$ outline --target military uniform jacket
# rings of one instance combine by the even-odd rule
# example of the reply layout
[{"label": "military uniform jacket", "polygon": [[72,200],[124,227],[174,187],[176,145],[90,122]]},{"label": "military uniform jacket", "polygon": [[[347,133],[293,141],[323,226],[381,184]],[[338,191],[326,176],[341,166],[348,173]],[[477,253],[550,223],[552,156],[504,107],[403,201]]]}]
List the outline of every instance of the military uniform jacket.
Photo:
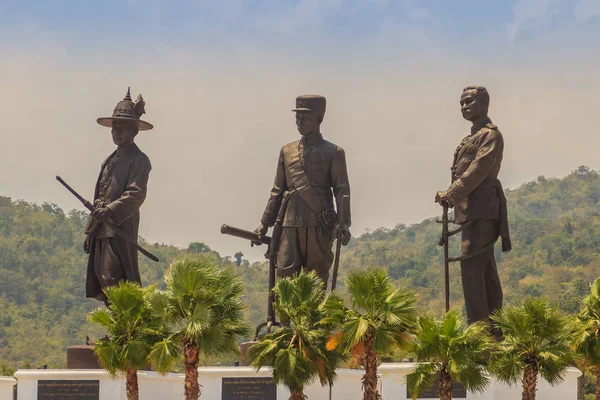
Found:
[{"label": "military uniform jacket", "polygon": [[454,205],[455,217],[455,223],[460,224],[469,220],[489,218],[498,220],[506,216],[501,215],[501,206],[506,202],[501,184],[497,177],[500,170],[503,155],[504,143],[502,135],[496,126],[488,119],[472,128],[472,134],[465,138],[456,150],[452,167],[452,183],[448,191],[449,200]]},{"label": "military uniform jacket", "polygon": [[264,226],[273,226],[277,218],[284,193],[291,192],[283,221],[283,227],[307,227],[320,225],[317,213],[310,208],[294,190],[294,185],[290,168],[290,159],[299,153],[302,167],[310,184],[326,207],[334,209],[333,196],[335,197],[338,216],[337,223],[341,225],[346,224],[350,226],[351,222],[350,203],[350,190],[344,149],[328,141],[324,140],[321,133],[301,137],[303,139],[284,145],[280,152],[275,179],[268,202],[261,221]]},{"label": "military uniform jacket", "polygon": [[[137,240],[140,217],[139,209],[146,197],[147,189],[147,183],[151,167],[148,157],[134,143],[123,148],[119,148],[104,161],[95,187],[94,203],[111,209],[114,222],[132,239]],[[140,282],[138,267],[137,249],[133,245],[119,239],[120,254],[125,270],[125,274],[128,280]],[[97,237],[115,237],[114,233],[105,224],[99,224],[90,216],[85,232],[93,239]],[[104,170],[111,158],[118,154],[118,158],[113,167],[112,172],[107,179],[102,179]],[[88,264],[88,280],[90,275],[90,267],[93,275],[93,260],[90,256]]]}]

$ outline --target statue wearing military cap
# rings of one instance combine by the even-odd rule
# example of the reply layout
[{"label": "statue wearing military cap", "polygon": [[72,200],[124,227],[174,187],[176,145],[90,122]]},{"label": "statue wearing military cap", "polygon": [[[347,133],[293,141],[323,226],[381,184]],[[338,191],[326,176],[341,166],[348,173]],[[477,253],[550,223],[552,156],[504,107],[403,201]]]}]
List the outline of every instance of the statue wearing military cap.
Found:
[{"label": "statue wearing military cap", "polygon": [[85,296],[102,301],[107,301],[102,289],[115,285],[122,280],[136,282],[141,284],[136,247],[119,237],[107,223],[108,219],[130,238],[137,240],[140,217],[139,209],[146,197],[147,183],[151,167],[149,159],[134,142],[135,137],[139,131],[151,130],[153,126],[140,118],[145,112],[145,102],[140,94],[134,103],[128,90],[125,98],[117,104],[111,117],[97,118],[99,125],[111,128],[112,139],[117,148],[102,164],[95,188],[94,199],[95,210],[91,213],[85,232],[87,236],[84,245],[85,252],[89,254]]},{"label": "statue wearing military cap", "polygon": [[498,178],[503,156],[504,144],[503,137],[497,126],[493,124],[488,115],[490,97],[486,89],[481,86],[469,86],[464,89],[460,101],[462,116],[472,123],[470,134],[464,138],[455,151],[451,171],[451,184],[449,188],[436,194],[435,201],[441,204],[445,203],[454,208],[454,222],[459,225],[462,232],[462,254],[460,258],[462,280],[468,323],[486,319],[496,310],[502,308],[503,294],[494,255],[494,245],[498,238],[502,236],[502,251],[509,251],[511,247],[507,217],[506,200],[502,186]]},{"label": "statue wearing military cap", "polygon": [[259,226],[255,231],[263,236],[278,220],[281,225],[279,244],[276,255],[277,272],[279,277],[289,277],[300,272],[301,269],[314,270],[326,286],[334,256],[332,248],[335,237],[345,245],[349,242],[351,235],[349,229],[351,223],[350,200],[350,190],[344,149],[324,139],[320,129],[326,109],[326,98],[319,95],[303,95],[296,98],[296,125],[302,139],[286,144],[280,151],[273,187]]}]

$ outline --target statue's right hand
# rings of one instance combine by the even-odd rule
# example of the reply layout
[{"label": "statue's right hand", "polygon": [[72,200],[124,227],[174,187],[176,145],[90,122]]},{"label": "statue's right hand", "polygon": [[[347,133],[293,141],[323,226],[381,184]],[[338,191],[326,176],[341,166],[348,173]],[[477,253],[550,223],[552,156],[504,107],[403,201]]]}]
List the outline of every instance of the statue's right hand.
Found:
[{"label": "statue's right hand", "polygon": [[[268,227],[263,225],[262,223],[253,231],[262,236],[263,236],[267,233],[268,229]],[[253,245],[259,246],[263,243],[259,242],[252,241],[251,244],[251,246],[255,246]]]},{"label": "statue's right hand", "polygon": [[86,254],[89,254],[90,250],[90,243],[89,236],[86,236],[86,240],[85,238],[83,245],[83,249]]}]

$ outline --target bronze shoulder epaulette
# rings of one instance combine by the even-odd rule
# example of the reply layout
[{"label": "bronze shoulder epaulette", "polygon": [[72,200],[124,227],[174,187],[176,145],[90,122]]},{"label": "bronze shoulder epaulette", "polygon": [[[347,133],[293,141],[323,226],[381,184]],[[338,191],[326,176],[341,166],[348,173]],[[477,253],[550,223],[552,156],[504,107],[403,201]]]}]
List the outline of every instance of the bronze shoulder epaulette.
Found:
[{"label": "bronze shoulder epaulette", "polygon": [[490,122],[489,124],[488,122],[485,126],[490,129],[498,129],[498,127],[494,124]]}]

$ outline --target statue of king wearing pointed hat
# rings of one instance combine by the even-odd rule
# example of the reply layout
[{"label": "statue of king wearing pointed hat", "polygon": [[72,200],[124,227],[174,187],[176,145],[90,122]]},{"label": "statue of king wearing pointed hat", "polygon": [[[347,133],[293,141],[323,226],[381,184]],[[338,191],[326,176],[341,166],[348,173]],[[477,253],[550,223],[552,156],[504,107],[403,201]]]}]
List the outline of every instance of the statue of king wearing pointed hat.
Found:
[{"label": "statue of king wearing pointed hat", "polygon": [[151,124],[140,119],[145,112],[145,103],[141,95],[133,102],[128,88],[126,97],[116,105],[111,116],[96,119],[100,125],[111,128],[112,140],[117,147],[115,151],[106,158],[102,164],[95,188],[94,199],[94,210],[90,215],[85,231],[84,251],[89,254],[86,284],[86,296],[107,302],[102,289],[118,284],[121,280],[141,283],[136,247],[116,235],[109,225],[115,225],[130,238],[137,240],[140,217],[139,209],[146,197],[148,179],[151,168],[150,160],[134,142],[135,138],[139,131],[149,130],[153,128]]}]

